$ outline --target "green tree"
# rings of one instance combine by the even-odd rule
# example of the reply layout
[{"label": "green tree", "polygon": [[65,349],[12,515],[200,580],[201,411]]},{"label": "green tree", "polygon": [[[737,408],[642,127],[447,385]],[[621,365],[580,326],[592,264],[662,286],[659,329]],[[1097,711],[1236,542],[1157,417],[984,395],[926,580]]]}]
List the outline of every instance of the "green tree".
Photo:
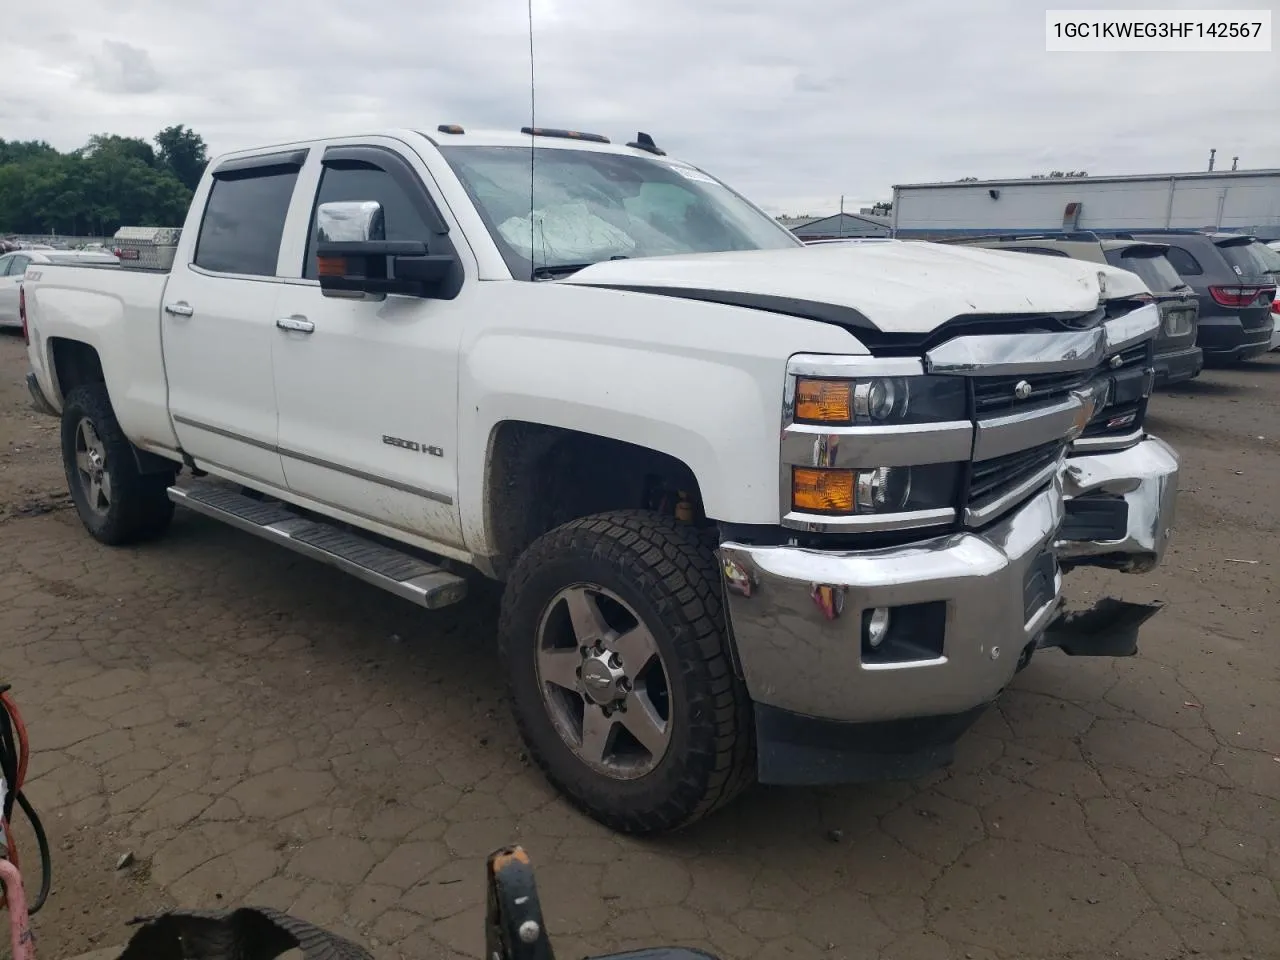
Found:
[{"label": "green tree", "polygon": [[173,173],[176,178],[191,191],[195,190],[209,160],[207,146],[201,136],[183,125],[166,127],[153,138],[158,148],[158,157],[161,164]]},{"label": "green tree", "polygon": [[150,143],[141,138],[127,137],[111,134],[98,134],[90,137],[89,142],[77,152],[86,157],[108,155],[135,159],[152,168],[158,166],[156,155]]},{"label": "green tree", "polygon": [[[173,169],[173,157],[188,156],[188,171],[195,170],[196,183],[206,161],[203,140],[185,128],[171,128],[157,136],[160,152],[143,139],[109,134],[94,135],[84,147],[65,154],[40,141],[0,141],[0,233],[47,233],[111,235],[123,224],[169,226],[182,224],[192,191]],[[181,135],[176,140],[165,136],[175,129]],[[193,148],[182,154],[183,143]]]},{"label": "green tree", "polygon": [[57,155],[58,151],[45,141],[6,141],[0,137],[0,166],[12,163],[17,163],[29,159],[38,159]]}]

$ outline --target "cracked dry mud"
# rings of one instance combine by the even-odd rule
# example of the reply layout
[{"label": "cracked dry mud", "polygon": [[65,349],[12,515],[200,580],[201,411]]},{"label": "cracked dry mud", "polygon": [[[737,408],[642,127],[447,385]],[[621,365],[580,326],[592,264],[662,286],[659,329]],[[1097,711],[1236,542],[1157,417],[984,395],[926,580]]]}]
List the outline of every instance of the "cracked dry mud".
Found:
[{"label": "cracked dry mud", "polygon": [[[1119,663],[1040,655],[962,743],[955,767],[918,782],[818,790],[757,789],[726,811],[680,835],[646,843],[615,836],[569,809],[524,761],[501,695],[491,599],[432,616],[323,567],[181,512],[168,538],[146,548],[109,551],[90,540],[68,506],[56,450],[56,423],[26,410],[21,339],[0,335],[0,674],[15,685],[35,746],[29,794],[48,822],[55,852],[55,892],[37,921],[41,956],[58,957],[123,942],[127,917],[169,904],[211,907],[251,902],[279,907],[363,941],[381,958],[478,956],[482,944],[483,858],[491,848],[518,839],[534,856],[550,930],[563,957],[674,941],[732,958],[1136,958],[1280,956],[1280,675],[1275,653],[1279,508],[1275,468],[1280,431],[1280,355],[1157,396],[1150,427],[1179,447],[1184,459],[1177,541],[1165,567],[1150,577],[1073,574],[1072,595],[1086,600],[1108,589],[1169,604],[1146,630],[1140,656]],[[116,871],[125,850],[137,861]]]}]

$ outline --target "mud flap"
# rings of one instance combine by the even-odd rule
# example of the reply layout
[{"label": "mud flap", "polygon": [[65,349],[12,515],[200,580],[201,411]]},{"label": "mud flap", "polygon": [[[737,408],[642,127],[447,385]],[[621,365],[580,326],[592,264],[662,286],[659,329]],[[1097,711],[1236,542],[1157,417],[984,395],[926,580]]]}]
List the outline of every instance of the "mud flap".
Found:
[{"label": "mud flap", "polygon": [[1039,649],[1058,648],[1070,656],[1127,657],[1137,654],[1138,635],[1142,626],[1162,608],[1163,604],[1138,604],[1105,597],[1086,611],[1063,611],[1047,626],[1038,643]]}]

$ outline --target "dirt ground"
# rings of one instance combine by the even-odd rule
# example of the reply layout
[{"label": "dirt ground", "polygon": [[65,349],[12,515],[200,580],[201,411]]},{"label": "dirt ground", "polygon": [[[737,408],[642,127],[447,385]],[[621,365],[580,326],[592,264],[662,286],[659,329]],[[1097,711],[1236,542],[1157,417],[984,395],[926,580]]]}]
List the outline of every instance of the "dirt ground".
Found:
[{"label": "dirt ground", "polygon": [[[180,514],[168,538],[142,549],[108,551],[85,535],[65,496],[54,422],[27,409],[21,339],[0,334],[0,678],[13,684],[32,731],[35,754],[29,793],[52,833],[56,876],[51,901],[36,919],[41,957],[61,957],[126,940],[125,920],[163,905],[271,904],[358,938],[382,958],[480,956],[483,939],[483,857],[493,847],[519,840],[533,855],[551,932],[562,958],[674,942],[733,958],[953,960],[1068,958],[1280,957],[1280,668],[1275,655],[1280,517],[1280,354],[1157,396],[1150,426],[1184,455],[1176,547],[1154,576],[1072,574],[1071,593],[1166,601],[1136,658],[1113,663],[1041,654],[962,743],[956,766],[920,782],[821,790],[757,789],[719,815],[677,836],[647,843],[618,837],[571,811],[527,764],[502,701],[491,601],[431,615],[335,572],[193,515]],[[31,839],[20,829],[30,882],[35,884]]]}]

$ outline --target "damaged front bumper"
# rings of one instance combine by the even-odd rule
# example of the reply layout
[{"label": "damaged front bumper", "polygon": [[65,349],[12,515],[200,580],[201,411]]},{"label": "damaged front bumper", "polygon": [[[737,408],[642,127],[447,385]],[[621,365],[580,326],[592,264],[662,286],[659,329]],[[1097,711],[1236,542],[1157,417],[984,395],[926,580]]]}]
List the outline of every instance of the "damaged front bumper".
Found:
[{"label": "damaged front bumper", "polygon": [[1174,450],[1158,438],[1147,436],[1140,443],[1121,451],[1071,457],[1066,462],[1061,474],[1067,511],[1054,548],[1062,567],[1099,566],[1134,573],[1148,572],[1162,561],[1174,526],[1179,462]]},{"label": "damaged front bumper", "polygon": [[1005,517],[981,531],[958,532],[908,546],[859,551],[830,551],[726,542],[720,546],[729,617],[741,672],[754,702],[759,780],[768,783],[831,783],[915,776],[949,762],[957,739],[1040,647],[1057,647],[1070,654],[1120,656],[1135,653],[1138,629],[1159,608],[1108,601],[1086,614],[1061,612],[1062,564],[1090,564],[1135,570],[1150,569],[1162,558],[1171,532],[1178,459],[1163,442],[1149,437],[1125,451],[1072,457],[1052,484]]}]

